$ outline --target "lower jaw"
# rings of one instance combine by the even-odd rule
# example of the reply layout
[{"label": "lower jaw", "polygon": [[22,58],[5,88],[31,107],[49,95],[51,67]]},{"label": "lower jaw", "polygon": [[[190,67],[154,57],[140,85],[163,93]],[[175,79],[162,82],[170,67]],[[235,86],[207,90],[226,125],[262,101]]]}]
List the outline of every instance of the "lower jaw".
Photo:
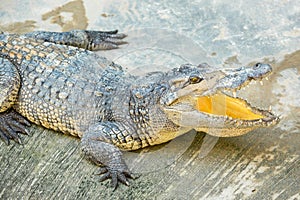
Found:
[{"label": "lower jaw", "polygon": [[224,127],[216,128],[213,127],[209,128],[202,128],[196,129],[196,131],[203,132],[204,132],[212,136],[219,137],[235,137],[243,135],[248,133],[256,128],[257,127],[253,127],[237,128],[228,128]]}]

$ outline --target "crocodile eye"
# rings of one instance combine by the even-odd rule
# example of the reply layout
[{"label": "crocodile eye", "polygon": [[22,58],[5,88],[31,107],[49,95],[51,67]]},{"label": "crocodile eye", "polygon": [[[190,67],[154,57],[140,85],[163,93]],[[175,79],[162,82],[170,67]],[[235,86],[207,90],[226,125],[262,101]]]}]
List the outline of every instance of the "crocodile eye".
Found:
[{"label": "crocodile eye", "polygon": [[189,83],[194,84],[195,84],[200,82],[204,79],[199,77],[199,76],[190,76],[189,79]]},{"label": "crocodile eye", "polygon": [[254,68],[257,69],[261,66],[261,63],[256,63]]}]

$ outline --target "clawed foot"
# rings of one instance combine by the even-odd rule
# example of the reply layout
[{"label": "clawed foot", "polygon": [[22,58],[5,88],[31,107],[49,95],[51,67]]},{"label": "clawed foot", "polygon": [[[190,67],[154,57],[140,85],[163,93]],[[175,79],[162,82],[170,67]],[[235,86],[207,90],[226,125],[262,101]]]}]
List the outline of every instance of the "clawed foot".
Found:
[{"label": "clawed foot", "polygon": [[104,181],[110,178],[112,179],[111,181],[111,185],[114,189],[114,190],[118,187],[118,183],[120,182],[128,186],[129,184],[128,178],[129,179],[134,179],[134,178],[127,168],[117,169],[113,169],[109,167],[100,167],[97,173],[95,174],[100,175],[100,182]]},{"label": "clawed foot", "polygon": [[19,135],[19,133],[27,135],[30,135],[30,133],[26,128],[31,125],[29,121],[28,121],[18,113],[13,110],[9,110],[2,113],[0,113],[0,138],[8,145],[10,144],[10,140],[14,140],[16,142],[22,145],[22,141]]},{"label": "clawed foot", "polygon": [[[106,122],[104,123],[97,123],[91,126],[90,126],[89,130],[84,133],[81,139],[82,151],[86,155],[88,159],[92,161],[100,167],[97,173],[100,177],[100,181],[103,181],[107,179],[112,179],[111,184],[114,189],[116,189],[119,183],[119,182],[126,185],[130,185],[128,180],[134,178],[131,173],[123,159],[121,150],[116,146],[110,143],[106,143],[111,139],[108,137],[116,136],[117,129],[118,123]],[[122,134],[126,135],[124,128]]]},{"label": "clawed foot", "polygon": [[125,44],[128,42],[121,40],[127,36],[126,34],[118,33],[118,30],[114,30],[116,31],[105,31],[107,32],[101,31],[86,31],[86,33],[89,39],[89,43],[87,47],[87,49],[92,50],[107,50],[114,49],[118,48],[119,45]]}]

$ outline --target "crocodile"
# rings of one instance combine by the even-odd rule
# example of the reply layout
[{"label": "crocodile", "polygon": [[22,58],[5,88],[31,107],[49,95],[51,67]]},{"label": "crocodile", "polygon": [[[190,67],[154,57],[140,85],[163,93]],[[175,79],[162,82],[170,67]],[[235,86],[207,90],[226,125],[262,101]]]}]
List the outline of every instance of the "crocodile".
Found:
[{"label": "crocodile", "polygon": [[122,156],[122,151],[129,151],[167,142],[191,130],[202,131],[217,137],[229,137],[242,135],[254,129],[274,125],[279,121],[279,117],[274,114],[269,110],[260,109],[250,105],[246,100],[235,96],[235,92],[245,86],[251,81],[260,81],[271,73],[272,68],[269,64],[259,63],[254,65],[230,69],[225,69],[202,64],[198,65],[186,64],[176,67],[166,72],[153,72],[140,76],[135,76],[125,72],[121,66],[107,59],[96,54],[93,50],[103,50],[114,49],[126,43],[123,39],[127,36],[117,31],[101,32],[103,31],[74,30],[67,32],[55,32],[37,31],[21,35],[5,33],[0,34],[0,137],[7,145],[12,140],[18,143],[22,143],[21,134],[30,135],[28,128],[32,123],[50,129],[75,136],[80,138],[82,151],[85,156],[99,167],[100,182],[111,178],[111,184],[115,188],[121,183],[129,186],[129,179],[134,178],[127,166]]}]

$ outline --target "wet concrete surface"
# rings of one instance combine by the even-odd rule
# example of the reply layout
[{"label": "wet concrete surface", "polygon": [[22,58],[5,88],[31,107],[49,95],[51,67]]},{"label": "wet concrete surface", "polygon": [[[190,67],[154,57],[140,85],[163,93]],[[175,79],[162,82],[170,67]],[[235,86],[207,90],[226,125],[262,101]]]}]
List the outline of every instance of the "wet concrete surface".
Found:
[{"label": "wet concrete surface", "polygon": [[252,83],[247,90],[237,93],[263,109],[271,106],[273,111],[282,117],[281,123],[273,127],[255,130],[243,136],[232,138],[213,138],[201,133],[190,132],[168,143],[134,152],[125,152],[124,157],[132,171],[141,176],[128,187],[122,185],[113,192],[108,181],[100,183],[95,173],[97,168],[81,156],[78,139],[35,126],[30,129],[33,137],[23,137],[25,145],[7,145],[0,143],[0,199],[162,199],[300,199],[300,135],[300,92],[300,22],[300,4],[296,1],[226,1],[163,1],[159,2],[145,1],[68,1],[64,0],[46,1],[13,0],[0,2],[0,31],[15,33],[23,33],[36,30],[63,31],[74,29],[84,29],[107,30],[117,29],[128,34],[127,40],[129,43],[116,50],[97,53],[112,59],[133,74],[142,74],[147,71],[164,70],[186,63],[196,64],[206,62],[213,66],[236,67],[256,62],[266,62],[272,64],[274,72],[262,87],[259,83]]}]

